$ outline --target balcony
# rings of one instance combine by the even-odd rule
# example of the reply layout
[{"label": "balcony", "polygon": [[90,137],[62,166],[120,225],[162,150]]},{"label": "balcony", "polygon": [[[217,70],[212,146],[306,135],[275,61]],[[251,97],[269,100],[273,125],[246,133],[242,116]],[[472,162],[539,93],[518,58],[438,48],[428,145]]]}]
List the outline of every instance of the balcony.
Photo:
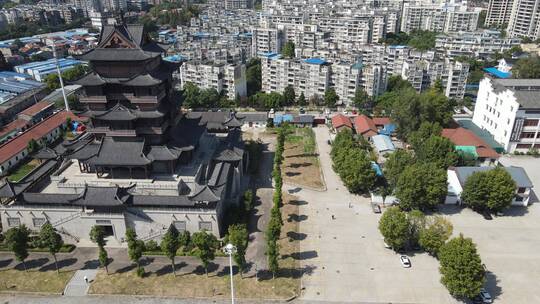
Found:
[{"label": "balcony", "polygon": [[88,134],[89,133],[100,134],[104,134],[108,136],[124,136],[135,137],[136,135],[136,131],[134,130],[112,130],[108,127],[91,127],[87,129]]},{"label": "balcony", "polygon": [[165,97],[165,91],[161,91],[157,96],[136,96],[133,94],[129,93],[107,94],[107,100],[114,101],[128,100],[132,103],[156,103],[160,101]]},{"label": "balcony", "polygon": [[107,103],[107,99],[106,96],[81,96],[80,98],[80,102],[83,103]]}]

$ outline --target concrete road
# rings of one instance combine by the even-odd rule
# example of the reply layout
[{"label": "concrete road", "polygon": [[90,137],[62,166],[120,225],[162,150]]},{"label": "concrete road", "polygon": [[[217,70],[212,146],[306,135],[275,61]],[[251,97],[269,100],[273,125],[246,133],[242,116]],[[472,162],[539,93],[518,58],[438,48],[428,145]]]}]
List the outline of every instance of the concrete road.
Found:
[{"label": "concrete road", "polygon": [[[322,192],[304,189],[294,194],[300,198],[300,233],[306,234],[307,238],[300,243],[300,252],[299,257],[302,267],[312,269],[311,274],[302,278],[303,293],[301,299],[307,302],[316,301],[388,303],[456,303],[439,281],[438,262],[426,254],[415,254],[411,256],[412,268],[408,269],[402,268],[398,256],[390,250],[384,248],[382,238],[377,228],[380,215],[372,214],[369,203],[369,198],[350,194],[332,169],[332,163],[329,155],[330,147],[327,143],[329,132],[326,127],[315,128],[316,139],[320,157],[320,161],[328,190]],[[353,208],[348,208],[351,201]]]}]

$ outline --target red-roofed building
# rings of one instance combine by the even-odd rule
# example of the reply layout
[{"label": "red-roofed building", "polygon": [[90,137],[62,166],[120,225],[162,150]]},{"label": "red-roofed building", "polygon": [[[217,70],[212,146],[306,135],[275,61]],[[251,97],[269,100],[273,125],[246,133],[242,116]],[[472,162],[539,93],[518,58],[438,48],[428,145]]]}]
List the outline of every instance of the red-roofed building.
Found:
[{"label": "red-roofed building", "polygon": [[473,132],[464,128],[460,127],[455,129],[443,129],[440,136],[447,138],[451,141],[457,146],[470,146],[475,147],[477,156],[480,163],[485,163],[490,164],[495,162],[501,156],[486,143]]},{"label": "red-roofed building", "polygon": [[386,125],[390,124],[391,123],[390,118],[386,117],[376,117],[372,118],[373,121],[377,128],[382,128]]},{"label": "red-roofed building", "polygon": [[54,108],[54,104],[46,101],[42,101],[35,104],[24,110],[18,114],[18,118],[28,121],[30,124],[34,124],[38,122],[44,118],[52,114]]},{"label": "red-roofed building", "polygon": [[367,116],[365,115],[360,115],[354,118],[354,126],[357,134],[364,136],[365,138],[369,138],[370,137],[378,134],[378,131],[376,126],[373,120]]},{"label": "red-roofed building", "polygon": [[22,119],[16,119],[0,129],[0,145],[1,145],[5,142],[17,136],[17,132],[18,133],[25,130],[27,126],[28,122]]},{"label": "red-roofed building", "polygon": [[32,139],[41,144],[56,140],[61,135],[60,128],[61,126],[65,126],[66,120],[68,117],[74,120],[80,120],[79,117],[70,112],[61,111],[33,126],[20,135],[12,139],[0,146],[0,175],[4,175],[9,169],[15,166],[29,154],[27,148],[28,143]]},{"label": "red-roofed building", "polygon": [[334,129],[338,132],[345,128],[352,130],[353,126],[351,121],[350,118],[342,114],[337,114],[331,118],[332,125]]}]

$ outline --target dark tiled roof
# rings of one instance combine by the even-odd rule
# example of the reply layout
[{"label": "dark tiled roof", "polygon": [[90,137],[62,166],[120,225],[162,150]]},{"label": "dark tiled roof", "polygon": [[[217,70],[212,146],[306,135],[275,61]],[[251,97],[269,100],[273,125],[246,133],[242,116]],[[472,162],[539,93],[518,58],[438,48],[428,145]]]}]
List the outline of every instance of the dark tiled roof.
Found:
[{"label": "dark tiled roof", "polygon": [[143,154],[144,140],[118,139],[106,136],[102,141],[98,155],[90,159],[90,164],[106,166],[109,165],[130,166],[141,166],[150,164],[152,162]]},{"label": "dark tiled roof", "polygon": [[34,158],[39,159],[53,159],[59,156],[55,150],[48,147],[45,147],[37,152],[34,156]]},{"label": "dark tiled roof", "polygon": [[89,73],[83,77],[73,82],[73,83],[84,86],[96,86],[104,84],[108,82],[106,81],[96,73]]},{"label": "dark tiled roof", "polygon": [[195,206],[196,202],[191,200],[185,195],[175,196],[146,195],[133,195],[131,200],[133,206],[159,206],[182,207],[191,207]]},{"label": "dark tiled roof", "polygon": [[125,189],[126,188],[119,188],[118,186],[110,187],[103,187],[87,186],[81,196],[71,202],[75,205],[86,206],[112,206],[110,207],[124,205],[129,197],[129,195]]},{"label": "dark tiled roof", "polygon": [[182,151],[177,149],[169,149],[168,147],[164,146],[152,146],[151,145],[150,150],[147,154],[147,158],[153,161],[167,161],[174,160],[178,159]]},{"label": "dark tiled roof", "polygon": [[117,104],[107,111],[103,112],[104,113],[93,112],[93,117],[94,117],[101,120],[116,121],[128,121],[135,120],[137,117],[130,109],[124,106],[119,103],[117,103]]},{"label": "dark tiled roof", "polygon": [[216,196],[214,192],[211,190],[209,186],[205,185],[194,191],[194,193],[189,195],[188,198],[193,201],[195,201],[216,202],[220,200],[220,198]]}]

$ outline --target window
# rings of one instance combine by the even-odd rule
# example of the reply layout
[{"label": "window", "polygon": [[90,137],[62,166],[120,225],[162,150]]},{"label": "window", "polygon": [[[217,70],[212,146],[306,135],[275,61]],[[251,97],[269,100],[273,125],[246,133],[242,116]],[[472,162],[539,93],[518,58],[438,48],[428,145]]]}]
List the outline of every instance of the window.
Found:
[{"label": "window", "polygon": [[20,226],[20,218],[7,218],[8,226],[11,227],[15,227]]},{"label": "window", "polygon": [[34,218],[32,219],[33,221],[33,225],[38,228],[45,224],[46,220],[45,218]]},{"label": "window", "polygon": [[185,231],[186,229],[186,222],[184,221],[174,221],[173,224],[178,231],[181,232]]},{"label": "window", "polygon": [[212,231],[212,222],[202,221],[200,222],[199,223],[199,229],[200,231],[204,230],[208,231]]},{"label": "window", "polygon": [[510,109],[511,112],[513,112],[513,106],[511,106]]},{"label": "window", "polygon": [[524,126],[532,126],[536,127],[538,124],[538,120],[534,119],[527,119],[526,121],[525,119]]},{"label": "window", "polygon": [[526,188],[522,187],[518,188],[517,194],[518,193],[522,194],[526,192]]},{"label": "window", "polygon": [[507,124],[510,124],[510,118],[507,119]]}]

